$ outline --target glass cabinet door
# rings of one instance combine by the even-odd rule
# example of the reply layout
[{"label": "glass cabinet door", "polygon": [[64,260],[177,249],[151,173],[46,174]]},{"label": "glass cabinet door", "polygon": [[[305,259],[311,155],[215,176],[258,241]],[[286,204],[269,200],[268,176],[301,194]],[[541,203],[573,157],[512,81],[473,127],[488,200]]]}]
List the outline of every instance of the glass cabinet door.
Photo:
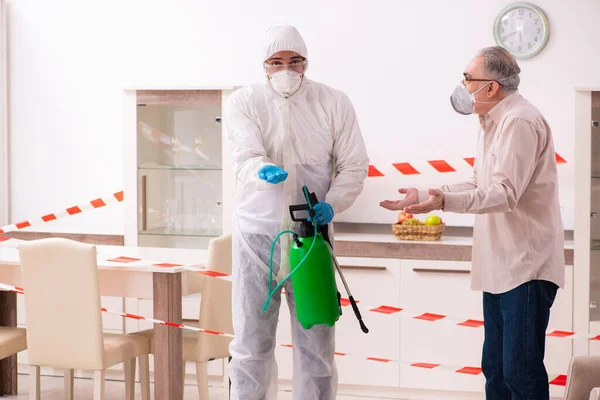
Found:
[{"label": "glass cabinet door", "polygon": [[212,104],[138,104],[137,111],[138,146],[137,154],[138,164],[138,238],[140,246],[201,248],[206,247],[210,238],[220,236],[223,232],[222,209],[222,131],[220,122],[221,102]]}]

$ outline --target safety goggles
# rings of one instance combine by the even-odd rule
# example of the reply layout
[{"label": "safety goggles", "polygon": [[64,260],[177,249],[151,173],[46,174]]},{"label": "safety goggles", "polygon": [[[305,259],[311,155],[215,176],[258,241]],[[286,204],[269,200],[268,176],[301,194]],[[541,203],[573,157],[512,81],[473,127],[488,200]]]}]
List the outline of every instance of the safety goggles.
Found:
[{"label": "safety goggles", "polygon": [[304,70],[307,64],[306,60],[301,61],[293,61],[289,64],[285,64],[280,61],[266,62],[265,64],[265,68],[268,72],[273,73],[285,70],[291,70],[300,73],[304,72]]}]

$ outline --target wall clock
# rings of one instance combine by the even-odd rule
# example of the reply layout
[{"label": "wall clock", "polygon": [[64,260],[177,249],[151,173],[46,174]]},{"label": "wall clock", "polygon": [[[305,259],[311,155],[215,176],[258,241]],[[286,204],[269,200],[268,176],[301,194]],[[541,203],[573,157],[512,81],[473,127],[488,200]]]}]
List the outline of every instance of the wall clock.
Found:
[{"label": "wall clock", "polygon": [[518,59],[527,59],[532,57],[541,51],[547,43],[550,34],[548,20],[542,9],[529,3],[518,2],[511,4],[503,9],[498,15],[494,23],[494,34],[496,43],[506,49]]}]

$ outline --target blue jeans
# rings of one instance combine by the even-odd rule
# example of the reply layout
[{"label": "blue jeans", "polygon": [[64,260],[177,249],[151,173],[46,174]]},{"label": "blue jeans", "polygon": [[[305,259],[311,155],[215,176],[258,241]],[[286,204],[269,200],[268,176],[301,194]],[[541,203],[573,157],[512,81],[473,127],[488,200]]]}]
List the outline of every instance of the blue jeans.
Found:
[{"label": "blue jeans", "polygon": [[485,336],[483,348],[482,367],[486,382],[486,400],[549,400],[549,386],[548,377],[544,364],[545,338],[551,307],[555,299],[558,287],[552,282],[537,280],[525,283],[507,292],[500,294],[483,293],[483,307]]}]

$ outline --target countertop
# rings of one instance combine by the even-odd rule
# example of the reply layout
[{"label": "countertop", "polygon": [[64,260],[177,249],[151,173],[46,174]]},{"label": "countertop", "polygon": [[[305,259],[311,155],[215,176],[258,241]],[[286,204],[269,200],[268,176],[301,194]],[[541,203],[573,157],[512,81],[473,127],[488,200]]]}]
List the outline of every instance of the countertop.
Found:
[{"label": "countertop", "polygon": [[[426,260],[453,261],[471,261],[472,237],[445,235],[438,241],[398,241],[392,233],[390,227],[390,233],[359,233],[337,232],[334,237],[337,256],[355,257],[411,259]],[[565,240],[565,265],[573,265],[574,255],[574,243],[570,240]]]}]

